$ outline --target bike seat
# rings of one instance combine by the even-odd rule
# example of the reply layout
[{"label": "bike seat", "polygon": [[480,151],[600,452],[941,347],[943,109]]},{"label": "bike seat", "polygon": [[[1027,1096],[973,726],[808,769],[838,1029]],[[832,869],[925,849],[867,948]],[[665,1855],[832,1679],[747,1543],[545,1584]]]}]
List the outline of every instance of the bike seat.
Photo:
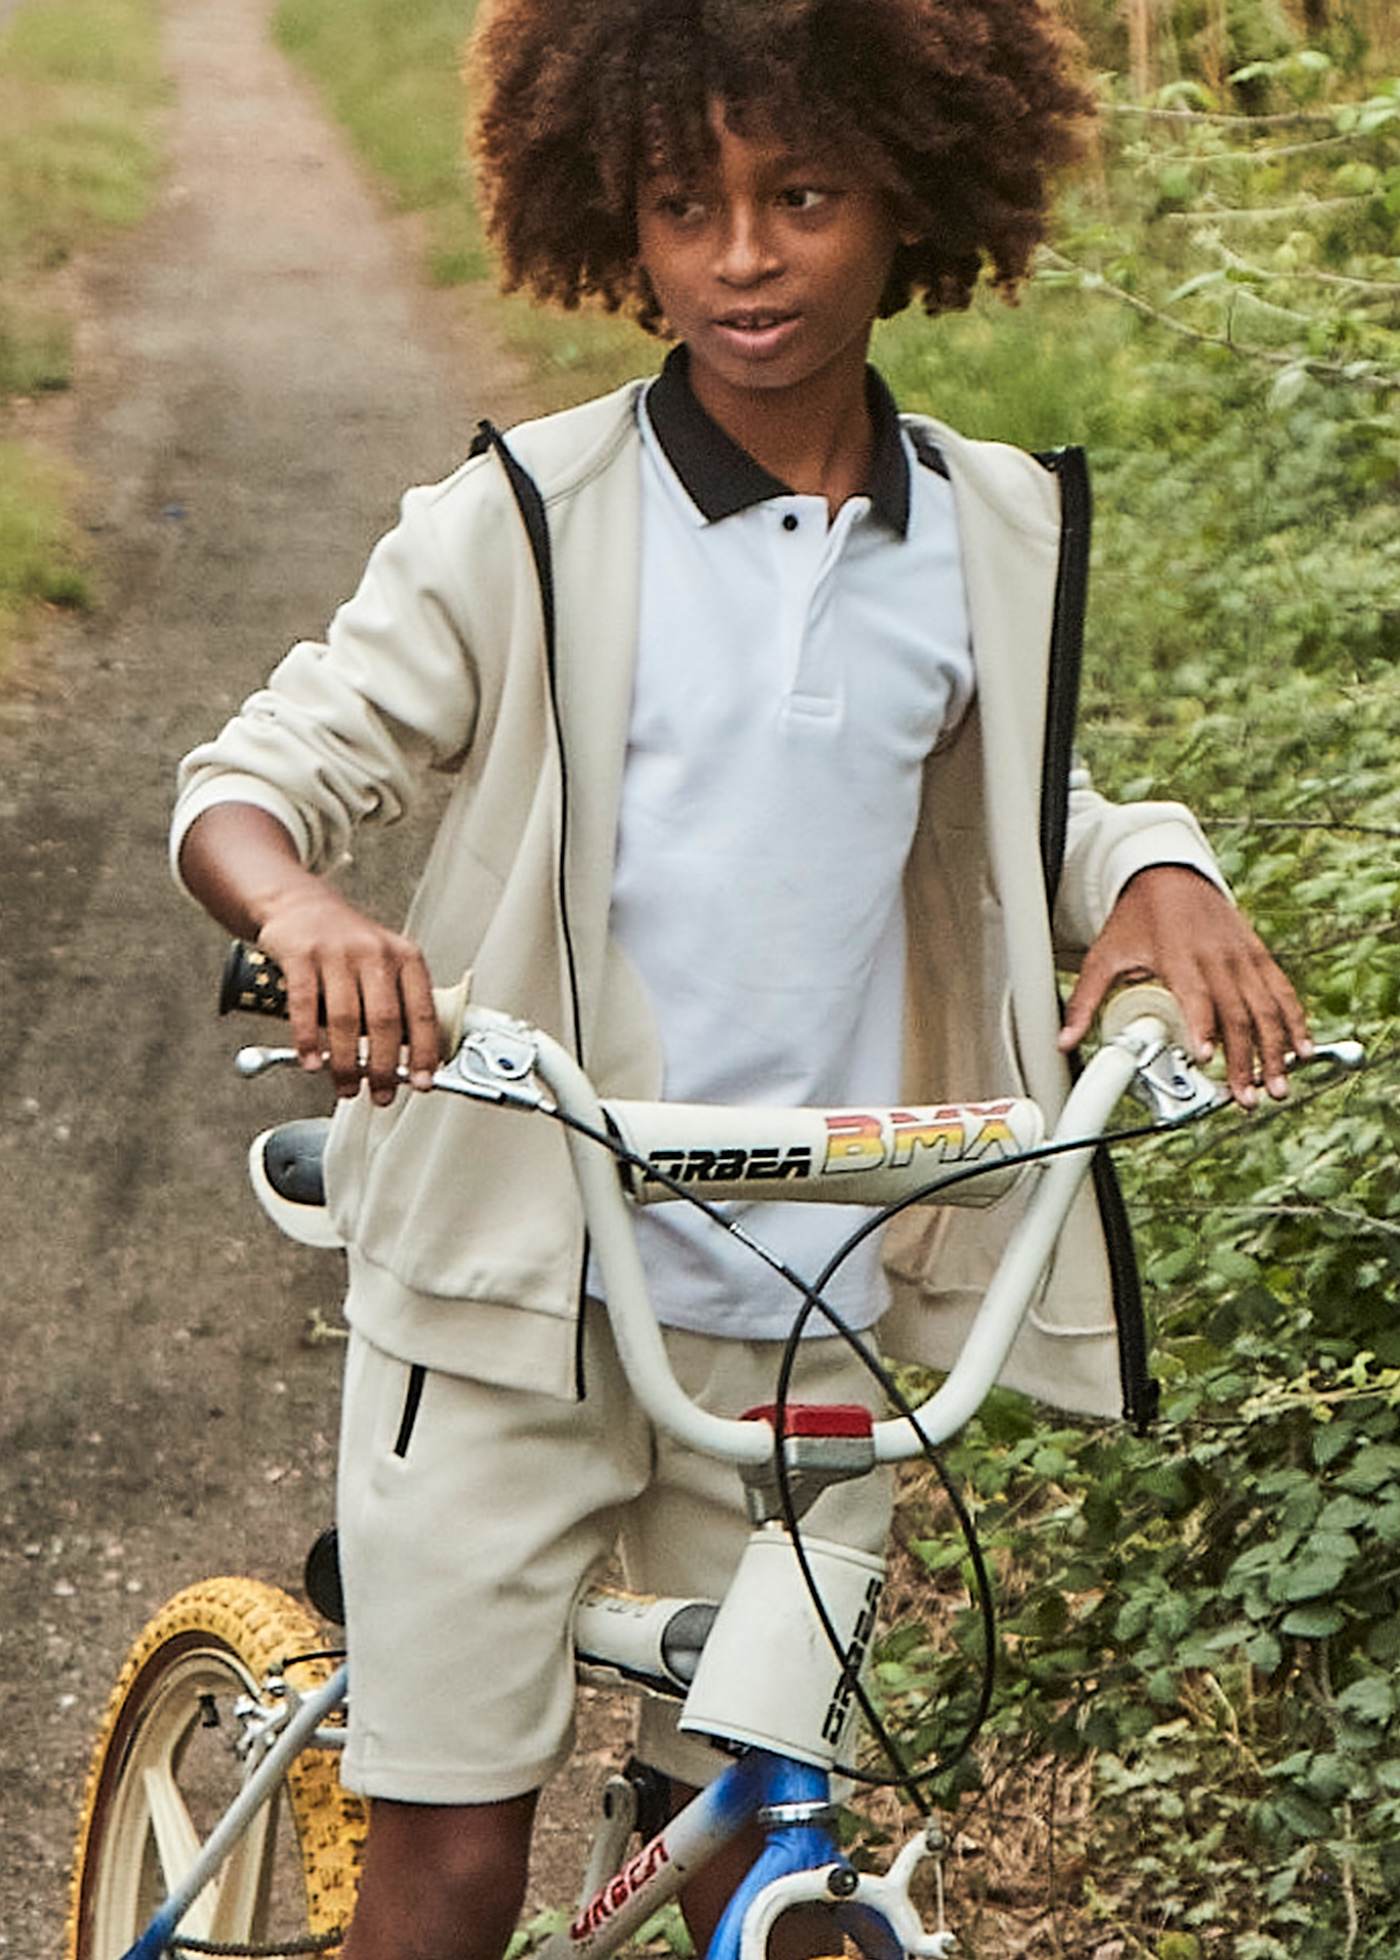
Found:
[{"label": "bike seat", "polygon": [[299,1242],[321,1248],[340,1248],[345,1242],[328,1217],[322,1162],[331,1119],[323,1117],[292,1120],[263,1132],[254,1139],[249,1152],[249,1176],[260,1203],[281,1231]]}]

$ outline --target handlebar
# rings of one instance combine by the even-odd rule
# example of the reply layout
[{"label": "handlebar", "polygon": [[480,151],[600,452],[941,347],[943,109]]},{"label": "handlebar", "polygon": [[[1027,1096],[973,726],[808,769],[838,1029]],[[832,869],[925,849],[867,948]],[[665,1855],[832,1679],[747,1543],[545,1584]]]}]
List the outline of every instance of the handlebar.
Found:
[{"label": "handlebar", "polygon": [[[1101,1017],[1102,1043],[1080,1074],[1046,1143],[1039,1109],[1021,1099],[927,1110],[860,1112],[862,1122],[880,1124],[887,1157],[900,1119],[925,1137],[943,1120],[941,1157],[910,1142],[902,1163],[827,1165],[804,1196],[866,1204],[921,1197],[954,1199],[967,1189],[982,1134],[965,1119],[997,1111],[999,1162],[989,1142],[982,1151],[1003,1191],[1036,1158],[1038,1180],[1013,1230],[956,1362],[939,1388],[915,1412],[917,1429],[904,1417],[873,1423],[867,1448],[871,1464],[905,1460],[952,1437],[972,1417],[998,1378],[1113,1110],[1131,1087],[1145,1100],[1162,1128],[1186,1121],[1228,1102],[1227,1093],[1186,1058],[1181,1013],[1164,987],[1151,983],[1123,990]],[[666,1154],[654,1127],[668,1106],[602,1101],[584,1071],[553,1037],[493,1009],[468,1004],[466,981],[453,990],[436,990],[446,1055],[432,1082],[435,1090],[561,1118],[604,1288],[614,1336],[630,1386],[654,1423],[687,1446],[743,1467],[771,1462],[775,1442],[767,1423],[714,1416],[693,1404],[676,1382],[650,1302],[627,1206],[673,1193],[647,1189],[647,1170]],[[279,973],[266,956],[236,944],[225,970],[219,1006],[286,1013]],[[742,1116],[781,1140],[815,1118],[852,1118],[853,1112],[703,1110],[691,1105],[689,1115],[708,1120],[710,1138]],[[791,1199],[799,1180],[774,1179],[765,1168],[747,1176],[752,1154],[729,1180],[705,1180],[704,1195]],[[294,1049],[243,1049],[236,1064],[246,1077],[297,1058]],[[1338,1041],[1314,1052],[1349,1069],[1365,1059],[1358,1043]],[[620,1133],[632,1169],[627,1188],[619,1178],[610,1139]],[[948,1154],[954,1118],[963,1122],[962,1150]]]}]

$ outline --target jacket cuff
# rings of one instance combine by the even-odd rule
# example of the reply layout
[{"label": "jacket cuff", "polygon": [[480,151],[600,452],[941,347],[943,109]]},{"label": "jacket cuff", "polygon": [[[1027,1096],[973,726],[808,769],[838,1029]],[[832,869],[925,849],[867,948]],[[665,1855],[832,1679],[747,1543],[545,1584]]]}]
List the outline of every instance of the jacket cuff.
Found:
[{"label": "jacket cuff", "polygon": [[1181,823],[1165,822],[1126,836],[1117,841],[1108,854],[1103,867],[1102,890],[1106,910],[1110,910],[1129,881],[1140,872],[1154,866],[1169,865],[1183,866],[1199,873],[1228,898],[1232,896],[1216,862],[1193,827]]}]

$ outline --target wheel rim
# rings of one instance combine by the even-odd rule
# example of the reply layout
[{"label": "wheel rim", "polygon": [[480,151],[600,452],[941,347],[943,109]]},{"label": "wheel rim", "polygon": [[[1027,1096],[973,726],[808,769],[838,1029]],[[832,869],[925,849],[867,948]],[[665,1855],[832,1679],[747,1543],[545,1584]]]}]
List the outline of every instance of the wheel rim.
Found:
[{"label": "wheel rim", "polygon": [[[203,1842],[247,1775],[232,1746],[239,1729],[232,1707],[240,1696],[258,1694],[258,1684],[234,1654],[197,1634],[180,1650],[159,1655],[160,1666],[145,1695],[132,1697],[130,1722],[113,1740],[105,1805],[88,1903],[89,1942],[83,1960],[120,1960],[165,1897],[187,1874]],[[181,1923],[181,1932],[203,1939],[237,1942],[303,1934],[306,1927],[304,1884],[294,1832],[279,1784],[214,1878],[193,1903]]]}]

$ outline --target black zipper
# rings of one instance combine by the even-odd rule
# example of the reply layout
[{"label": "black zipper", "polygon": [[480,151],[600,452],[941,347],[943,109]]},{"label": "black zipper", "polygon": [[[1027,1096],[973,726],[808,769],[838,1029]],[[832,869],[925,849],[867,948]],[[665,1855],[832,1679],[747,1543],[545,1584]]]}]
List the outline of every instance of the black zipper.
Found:
[{"label": "black zipper", "polygon": [[406,1386],[406,1391],[397,1434],[393,1447],[393,1456],[402,1459],[406,1458],[417,1421],[427,1376],[426,1366],[415,1363],[410,1365]]},{"label": "black zipper", "polygon": [[[1061,527],[1047,689],[1040,817],[1040,848],[1048,904],[1052,912],[1064,861],[1070,779],[1084,645],[1092,519],[1092,500],[1086,457],[1081,448],[1069,447],[1037,457],[1058,479],[1061,497]],[[1141,1434],[1156,1417],[1161,1387],[1150,1373],[1146,1323],[1129,1216],[1108,1149],[1099,1149],[1090,1169],[1105,1242],[1119,1347],[1120,1382],[1125,1416]],[[1072,1075],[1082,1067],[1076,1054],[1069,1057]]]},{"label": "black zipper", "polygon": [[[470,453],[476,455],[493,448],[502,465],[522,519],[536,569],[542,616],[547,685],[560,774],[561,811],[557,871],[557,896],[565,955],[574,1057],[584,1067],[581,1002],[567,891],[567,852],[570,799],[568,762],[559,697],[557,619],[551,543],[544,501],[533,478],[514,455],[502,435],[488,419],[480,421]],[[578,1282],[574,1368],[576,1398],[582,1400],[585,1394],[584,1343],[589,1237],[585,1230]]]}]

